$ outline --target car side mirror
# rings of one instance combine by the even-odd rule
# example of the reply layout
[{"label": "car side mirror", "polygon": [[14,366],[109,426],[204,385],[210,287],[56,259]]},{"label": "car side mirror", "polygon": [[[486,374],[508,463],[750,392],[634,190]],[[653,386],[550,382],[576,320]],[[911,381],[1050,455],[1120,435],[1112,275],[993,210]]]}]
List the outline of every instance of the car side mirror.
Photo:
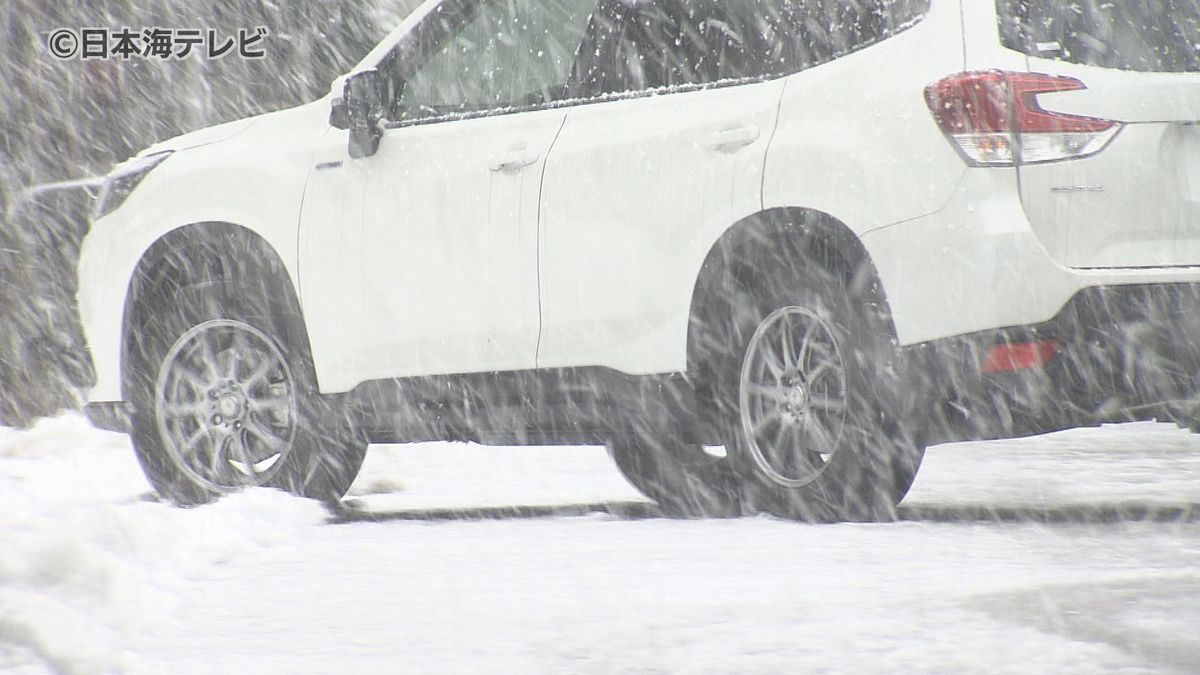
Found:
[{"label": "car side mirror", "polygon": [[373,69],[354,73],[345,82],[342,98],[333,102],[330,118],[330,123],[335,127],[349,130],[349,153],[352,158],[368,157],[376,153],[382,134],[380,124],[384,118],[384,89],[381,74]]},{"label": "car side mirror", "polygon": [[340,130],[348,130],[350,126],[348,110],[344,97],[338,97],[333,99],[330,113],[329,122],[330,126]]}]

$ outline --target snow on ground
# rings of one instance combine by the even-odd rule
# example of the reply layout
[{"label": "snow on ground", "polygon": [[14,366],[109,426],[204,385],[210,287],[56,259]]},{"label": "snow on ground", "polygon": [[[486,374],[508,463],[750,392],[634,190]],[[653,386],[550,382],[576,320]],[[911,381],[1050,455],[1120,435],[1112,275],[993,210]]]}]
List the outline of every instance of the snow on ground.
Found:
[{"label": "snow on ground", "polygon": [[125,437],[95,430],[71,415],[22,431],[0,430],[0,673],[463,672],[559,673],[666,672],[1200,672],[1200,438],[1166,425],[1140,424],[1073,431],[1034,439],[934,447],[904,508],[904,520],[892,524],[811,526],[764,518],[694,521],[601,514],[531,518],[453,519],[451,510],[520,505],[619,504],[640,499],[612,468],[602,449],[495,449],[443,444],[374,447],[350,497],[359,515],[384,517],[399,511],[425,519],[335,522],[330,513],[315,504],[263,489],[231,496],[213,505],[184,511],[153,501]]}]

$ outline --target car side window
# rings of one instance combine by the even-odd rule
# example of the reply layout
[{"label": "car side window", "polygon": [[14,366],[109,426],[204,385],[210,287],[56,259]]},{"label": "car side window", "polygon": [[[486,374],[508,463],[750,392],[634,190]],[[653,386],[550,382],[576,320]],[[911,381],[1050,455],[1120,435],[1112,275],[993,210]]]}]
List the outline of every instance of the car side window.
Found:
[{"label": "car side window", "polygon": [[915,24],[928,12],[930,0],[784,0],[779,2],[781,22],[780,30],[789,35],[791,48],[783,57],[784,73],[794,72],[830,61],[884,40]]},{"label": "car side window", "polygon": [[421,28],[436,36],[421,39],[414,58],[419,63],[402,76],[390,118],[395,122],[454,114],[533,106],[563,98],[567,81],[595,2],[591,0],[476,0],[448,3]]},{"label": "car side window", "polygon": [[571,96],[585,97],[787,75],[836,58],[886,38],[915,23],[928,11],[929,0],[603,0],[599,5],[572,76]]},{"label": "car side window", "polygon": [[696,11],[687,11],[683,2],[655,0],[602,0],[592,22],[571,87],[572,96],[587,97],[715,81],[718,71],[717,54],[703,48],[704,37],[699,32],[701,27]]}]

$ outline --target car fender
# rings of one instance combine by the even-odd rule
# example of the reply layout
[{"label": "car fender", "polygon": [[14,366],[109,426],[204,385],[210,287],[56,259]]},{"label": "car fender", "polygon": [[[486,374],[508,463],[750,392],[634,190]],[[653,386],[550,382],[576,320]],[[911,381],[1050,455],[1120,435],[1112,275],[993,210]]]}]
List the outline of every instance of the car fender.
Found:
[{"label": "car fender", "polygon": [[82,246],[79,270],[80,284],[79,301],[85,332],[97,371],[97,383],[88,398],[93,401],[120,401],[120,352],[125,304],[135,275],[152,245],[174,230],[202,223],[227,223],[242,227],[260,236],[279,257],[298,295],[297,227],[305,183],[311,167],[312,140],[327,130],[328,101],[324,101],[266,116],[233,137],[180,150],[151,172],[118,210],[94,223]]}]

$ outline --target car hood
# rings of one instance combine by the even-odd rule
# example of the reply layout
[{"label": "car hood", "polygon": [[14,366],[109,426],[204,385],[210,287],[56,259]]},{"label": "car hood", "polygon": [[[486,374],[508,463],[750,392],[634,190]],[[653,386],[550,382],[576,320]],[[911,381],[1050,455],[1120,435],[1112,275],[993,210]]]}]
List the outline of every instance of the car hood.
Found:
[{"label": "car hood", "polygon": [[224,141],[240,134],[256,123],[261,118],[252,117],[205,128],[166,140],[151,146],[142,151],[139,156],[158,153],[166,151],[180,151]]}]

